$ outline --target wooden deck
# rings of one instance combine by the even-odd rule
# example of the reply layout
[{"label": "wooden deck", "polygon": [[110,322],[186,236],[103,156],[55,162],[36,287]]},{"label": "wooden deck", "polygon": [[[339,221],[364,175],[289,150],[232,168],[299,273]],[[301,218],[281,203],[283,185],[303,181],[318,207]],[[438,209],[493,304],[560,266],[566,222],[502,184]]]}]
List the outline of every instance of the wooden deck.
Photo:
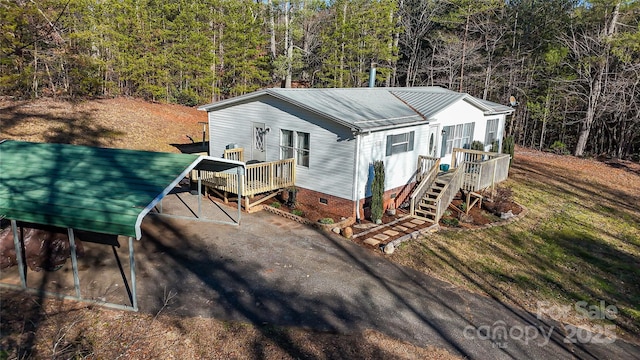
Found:
[{"label": "wooden deck", "polygon": [[[226,201],[230,200],[230,195],[245,197],[244,206],[246,210],[254,206],[259,204],[276,195],[281,190],[295,185],[295,158],[281,160],[255,163],[246,165],[246,171],[240,184],[241,188],[238,188],[238,174],[235,172],[221,172],[201,171],[201,179],[204,185],[208,189],[221,196]],[[241,149],[232,149],[225,151],[225,156],[235,160],[244,159],[243,150]],[[251,200],[257,195],[267,194],[267,195],[252,203]]]},{"label": "wooden deck", "polygon": [[462,187],[465,191],[474,192],[483,190],[489,188],[494,188],[496,184],[505,180],[508,178],[509,164],[511,160],[509,154],[504,154],[456,148],[452,152],[452,162],[450,170],[454,170],[459,167],[463,168],[464,177],[462,183]]}]

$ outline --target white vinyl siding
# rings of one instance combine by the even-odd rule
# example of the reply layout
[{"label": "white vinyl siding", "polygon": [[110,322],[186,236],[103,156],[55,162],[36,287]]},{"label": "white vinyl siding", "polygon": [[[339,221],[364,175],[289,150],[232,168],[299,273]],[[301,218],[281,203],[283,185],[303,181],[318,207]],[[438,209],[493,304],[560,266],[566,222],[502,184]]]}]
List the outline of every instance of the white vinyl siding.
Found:
[{"label": "white vinyl siding", "polygon": [[[369,192],[372,179],[372,165],[375,160],[383,160],[385,165],[385,190],[393,189],[407,185],[410,182],[415,181],[415,174],[418,155],[427,153],[429,129],[429,125],[426,124],[402,129],[394,129],[369,133],[365,135],[360,135],[360,143],[357,192],[360,200],[372,195]],[[413,132],[414,146],[412,150],[395,154],[391,156],[386,156],[388,140],[390,136],[398,135],[403,136]],[[315,158],[315,146],[312,150]]]},{"label": "white vinyl siding", "polygon": [[294,131],[290,130],[282,129],[281,132],[280,159],[293,158],[295,154],[296,164],[300,166],[309,167],[310,134],[308,133]]},{"label": "white vinyl siding", "polygon": [[354,183],[353,179],[354,171],[355,141],[350,129],[267,95],[243,103],[209,112],[210,156],[221,157],[227,144],[234,144],[245,149],[245,161],[253,160],[247,157],[251,147],[251,130],[252,122],[263,122],[270,131],[265,135],[266,155],[265,161],[273,161],[282,159],[282,130],[290,130],[295,132],[309,134],[308,138],[299,140],[303,145],[299,154],[293,153],[291,157],[296,157],[298,162],[307,162],[309,167],[297,166],[296,173],[296,186],[347,199],[352,199]]}]

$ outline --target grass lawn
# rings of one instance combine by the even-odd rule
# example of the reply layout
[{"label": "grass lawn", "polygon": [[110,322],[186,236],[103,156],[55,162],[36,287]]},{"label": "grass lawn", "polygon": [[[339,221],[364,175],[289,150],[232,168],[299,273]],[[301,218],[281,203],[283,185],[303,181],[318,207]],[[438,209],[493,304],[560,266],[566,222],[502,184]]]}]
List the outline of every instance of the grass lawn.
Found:
[{"label": "grass lawn", "polygon": [[[518,149],[510,174],[510,179],[502,184],[513,190],[515,200],[529,209],[529,213],[521,220],[506,226],[471,232],[442,232],[402,245],[393,257],[396,261],[452,283],[523,308],[534,313],[539,310],[559,320],[584,326],[610,324],[615,325],[617,336],[636,341],[640,339],[640,227],[640,178],[637,164],[629,164],[632,168],[585,159],[580,159]],[[576,304],[584,309],[603,304],[616,306],[618,313],[617,318],[590,320],[575,308]],[[560,316],[549,311],[554,306],[570,306],[572,310]]]}]

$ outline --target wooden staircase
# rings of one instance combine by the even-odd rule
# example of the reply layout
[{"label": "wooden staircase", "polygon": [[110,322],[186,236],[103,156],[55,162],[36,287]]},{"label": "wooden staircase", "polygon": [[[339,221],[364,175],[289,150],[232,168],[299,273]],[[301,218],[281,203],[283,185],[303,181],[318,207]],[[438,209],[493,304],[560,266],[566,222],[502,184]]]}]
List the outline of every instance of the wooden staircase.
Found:
[{"label": "wooden staircase", "polygon": [[437,222],[437,205],[436,201],[449,182],[450,177],[445,174],[437,177],[428,190],[420,200],[414,210],[414,215],[419,217],[423,220],[433,223]]},{"label": "wooden staircase", "polygon": [[[494,187],[496,183],[506,180],[508,176],[510,158],[509,154],[502,154],[455,148],[452,155],[452,165],[450,170],[446,172],[439,172],[440,159],[421,155],[418,165],[418,184],[409,196],[410,202],[410,215],[436,224],[444,214],[452,201],[461,189],[465,191],[467,209],[471,208],[481,197],[477,192],[490,187]],[[477,197],[475,201],[471,204],[471,196]]]}]

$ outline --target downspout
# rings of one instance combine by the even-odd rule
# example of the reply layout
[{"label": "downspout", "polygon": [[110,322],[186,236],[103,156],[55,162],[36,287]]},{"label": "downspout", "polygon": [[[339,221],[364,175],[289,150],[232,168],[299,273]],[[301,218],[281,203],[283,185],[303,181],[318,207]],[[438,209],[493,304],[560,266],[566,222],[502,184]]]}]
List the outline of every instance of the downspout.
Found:
[{"label": "downspout", "polygon": [[355,200],[354,206],[356,215],[356,222],[359,223],[361,222],[360,215],[360,210],[359,205],[360,201],[359,190],[359,161],[360,147],[360,143],[361,133],[355,133],[355,138],[356,144],[354,173],[354,180],[353,197]]}]

